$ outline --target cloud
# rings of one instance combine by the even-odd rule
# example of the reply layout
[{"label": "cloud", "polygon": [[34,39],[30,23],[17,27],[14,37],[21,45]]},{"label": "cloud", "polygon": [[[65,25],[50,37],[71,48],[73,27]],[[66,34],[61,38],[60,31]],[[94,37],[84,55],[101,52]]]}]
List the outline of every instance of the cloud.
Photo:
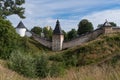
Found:
[{"label": "cloud", "polygon": [[[84,18],[90,19],[89,20],[93,23],[95,27],[99,24],[103,23],[105,20],[106,19],[107,19],[114,22],[119,23],[118,21],[120,21],[118,18],[119,18],[119,12],[120,14],[119,8],[120,9],[119,5],[119,0],[109,0],[111,1],[105,0],[72,0],[26,0],[26,4],[22,6],[26,7],[24,8],[26,9],[25,12],[26,19],[23,20],[19,18],[15,15],[9,16],[8,18],[13,24],[16,27],[20,20],[24,21],[23,22],[28,29],[30,29],[35,26],[41,26],[39,27],[49,26],[47,25],[52,26],[53,30],[56,23],[56,21],[57,17],[60,21],[62,29],[66,30],[67,31],[71,30],[72,28],[76,28],[77,30],[77,26],[80,20]],[[117,7],[118,9],[116,9]]]}]

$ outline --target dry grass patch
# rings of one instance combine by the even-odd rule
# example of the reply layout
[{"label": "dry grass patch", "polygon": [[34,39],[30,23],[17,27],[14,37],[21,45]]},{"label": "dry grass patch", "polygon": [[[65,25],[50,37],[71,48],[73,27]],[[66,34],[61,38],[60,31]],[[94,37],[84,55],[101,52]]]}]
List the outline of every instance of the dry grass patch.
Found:
[{"label": "dry grass patch", "polygon": [[119,66],[115,67],[115,68],[110,66],[104,65],[100,67],[98,66],[89,66],[83,67],[76,69],[77,68],[73,69],[73,68],[67,72],[67,74],[63,77],[57,78],[59,77],[55,78],[48,77],[45,79],[42,80],[120,80],[120,67]]}]

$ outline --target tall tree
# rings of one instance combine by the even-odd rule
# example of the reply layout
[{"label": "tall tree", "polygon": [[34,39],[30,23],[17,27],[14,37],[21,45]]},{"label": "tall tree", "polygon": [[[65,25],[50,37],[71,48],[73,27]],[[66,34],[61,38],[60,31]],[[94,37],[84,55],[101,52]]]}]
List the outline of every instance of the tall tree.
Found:
[{"label": "tall tree", "polygon": [[68,40],[70,40],[76,37],[77,37],[77,31],[74,29],[70,29],[72,30],[68,32]]},{"label": "tall tree", "polygon": [[93,30],[93,26],[91,22],[90,22],[86,19],[84,19],[80,21],[78,25],[78,31],[77,31],[80,36],[82,34]]},{"label": "tall tree", "polygon": [[42,30],[43,29],[38,26],[36,26],[34,27],[30,30],[36,34],[41,35]]},{"label": "tall tree", "polygon": [[43,28],[43,32],[45,37],[46,38],[50,40],[52,40],[52,35],[53,31],[51,27],[49,26]]},{"label": "tall tree", "polygon": [[21,7],[21,5],[25,3],[25,0],[0,0],[0,17],[5,18],[10,15],[15,14],[19,16],[21,18],[25,18],[24,14],[23,16],[25,8]]}]

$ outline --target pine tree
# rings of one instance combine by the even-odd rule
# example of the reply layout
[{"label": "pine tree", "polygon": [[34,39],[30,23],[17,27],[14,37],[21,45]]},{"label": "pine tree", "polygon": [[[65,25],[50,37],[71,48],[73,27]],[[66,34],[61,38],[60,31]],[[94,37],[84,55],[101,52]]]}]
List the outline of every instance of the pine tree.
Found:
[{"label": "pine tree", "polygon": [[8,16],[15,14],[19,16],[21,18],[25,18],[24,14],[23,16],[25,8],[21,7],[21,5],[25,3],[25,0],[0,0],[0,17],[5,18]]}]

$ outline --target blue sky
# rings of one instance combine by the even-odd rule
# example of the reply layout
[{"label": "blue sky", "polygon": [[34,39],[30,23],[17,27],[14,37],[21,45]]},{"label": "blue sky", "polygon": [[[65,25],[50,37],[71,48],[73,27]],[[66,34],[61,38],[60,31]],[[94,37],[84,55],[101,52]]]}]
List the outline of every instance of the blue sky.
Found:
[{"label": "blue sky", "polygon": [[18,16],[14,15],[8,17],[9,21],[10,19],[11,21],[15,27],[16,27],[19,22],[20,21],[22,20],[26,27],[29,29],[33,28],[34,26],[38,26],[42,27],[47,26],[52,26],[53,30],[55,26],[55,24],[57,19],[59,19],[61,24],[62,29],[66,30],[67,31],[71,30],[73,28],[77,29],[78,28],[77,26],[80,21],[80,20],[84,19],[88,19],[89,21],[93,23],[94,28],[96,28],[98,24],[101,24],[105,22],[105,19],[109,20],[108,21],[117,23],[118,27],[120,24],[120,0],[26,0],[26,2],[23,6],[25,7],[25,13],[26,19],[20,19]]}]

